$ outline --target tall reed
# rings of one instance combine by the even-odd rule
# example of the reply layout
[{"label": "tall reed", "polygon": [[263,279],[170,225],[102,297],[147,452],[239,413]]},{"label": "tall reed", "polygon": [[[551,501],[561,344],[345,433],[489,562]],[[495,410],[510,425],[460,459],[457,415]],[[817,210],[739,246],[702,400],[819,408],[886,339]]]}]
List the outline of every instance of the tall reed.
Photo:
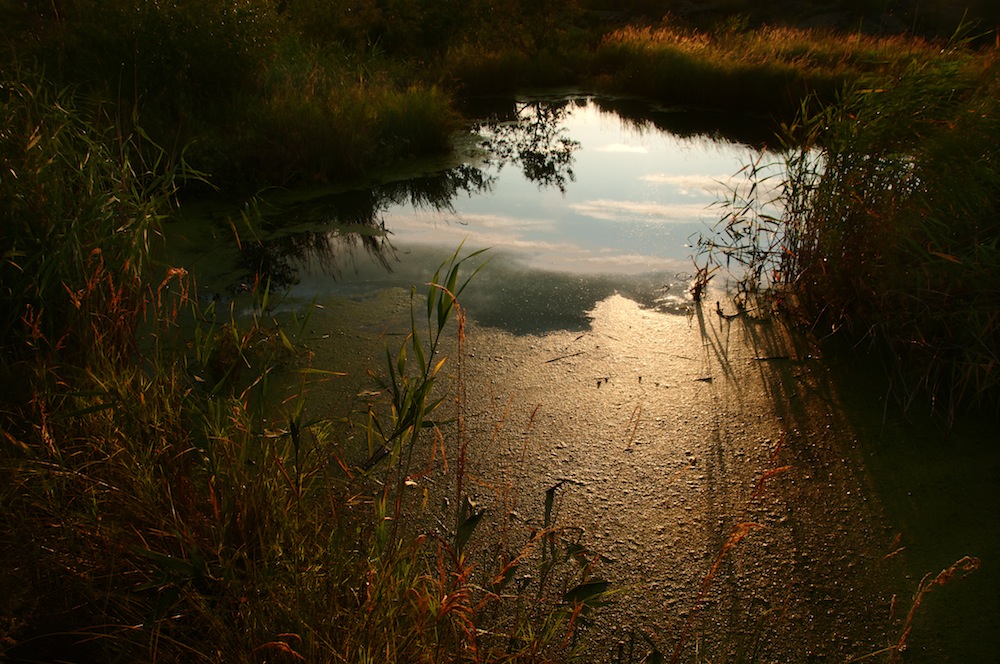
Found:
[{"label": "tall reed", "polygon": [[[544,661],[568,658],[580,614],[598,601],[605,586],[590,586],[593,564],[568,555],[555,524],[547,522],[544,534],[517,543],[514,556],[480,565],[472,554],[485,513],[467,499],[461,470],[453,471],[458,500],[446,535],[418,528],[403,500],[415,461],[444,443],[431,415],[447,396],[441,352],[458,305],[467,258],[455,257],[432,277],[426,297],[426,326],[415,315],[405,347],[387,351],[386,403],[363,422],[345,423],[307,409],[306,391],[311,381],[337,379],[335,368],[311,366],[298,338],[309,317],[277,321],[268,282],[257,284],[248,317],[188,298],[192,283],[184,270],[155,264],[150,250],[162,216],[170,206],[179,164],[143,162],[136,154],[152,154],[143,133],[103,132],[73,94],[23,70],[3,86],[2,169],[2,221],[4,344],[0,358],[5,380],[0,430],[0,655],[14,660],[179,661]],[[544,565],[571,568],[553,602],[523,609],[525,597],[509,591],[514,572],[537,564],[542,541],[548,547]],[[341,443],[351,431],[365,431],[378,454],[362,468],[350,465]],[[295,386],[283,401],[274,377]]]},{"label": "tall reed", "polygon": [[998,166],[998,61],[995,54],[975,55],[956,48],[953,55],[935,62],[915,64],[879,85],[850,87],[837,104],[803,109],[797,121],[785,127],[789,140],[784,173],[779,185],[772,181],[776,174],[752,169],[750,192],[777,191],[776,200],[736,193],[716,237],[702,238],[708,267],[725,259],[743,264],[743,289],[775,287],[801,304],[801,311],[826,329],[844,329],[856,338],[870,338],[882,349],[898,395],[907,404],[919,394],[929,395],[947,414],[964,405],[979,404],[996,413],[1000,351],[998,259],[1000,170]]},{"label": "tall reed", "polygon": [[159,220],[169,211],[183,164],[172,164],[141,130],[126,134],[116,128],[100,108],[81,107],[71,89],[59,88],[28,70],[17,70],[0,80],[4,178],[0,182],[0,240],[3,250],[0,328],[5,352],[16,358],[32,352],[83,355],[94,348],[123,346],[131,339],[142,317],[149,291],[146,280],[152,269],[150,254],[157,237]]}]

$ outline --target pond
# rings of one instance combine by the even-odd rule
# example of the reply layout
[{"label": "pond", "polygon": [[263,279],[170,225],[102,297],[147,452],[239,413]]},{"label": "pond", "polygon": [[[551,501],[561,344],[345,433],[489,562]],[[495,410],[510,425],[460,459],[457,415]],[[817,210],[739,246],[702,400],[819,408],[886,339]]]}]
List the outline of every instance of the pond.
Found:
[{"label": "pond", "polygon": [[[422,293],[435,268],[461,245],[463,254],[488,247],[489,260],[460,299],[469,321],[459,367],[450,370],[461,385],[472,499],[495,518],[502,535],[479,545],[483,557],[511,555],[552,518],[600,557],[601,573],[617,589],[614,603],[594,617],[592,661],[632,662],[656,648],[668,656],[681,645],[709,661],[841,661],[864,657],[897,642],[919,580],[971,554],[984,562],[973,578],[940,588],[920,607],[905,661],[988,661],[997,614],[998,478],[995,425],[959,421],[946,431],[928,416],[898,413],[885,397],[882,380],[851,353],[825,355],[810,340],[758,311],[736,316],[721,292],[695,304],[688,295],[694,246],[721,215],[717,203],[743,184],[738,172],[757,157],[769,134],[760,124],[661,108],[630,100],[562,94],[504,102],[482,110],[483,120],[457,139],[455,153],[346,190],[272,193],[259,200],[260,217],[204,208],[168,228],[176,259],[196,274],[203,298],[245,306],[239,296],[261,278],[271,285],[279,311],[311,312],[306,338],[313,366],[348,374],[310,395],[310,409],[363,413],[372,382],[366,372],[384,361],[384,345],[397,346],[409,328],[410,288]],[[446,476],[430,473],[411,482],[416,505],[433,504],[445,494]]]},{"label": "pond", "polygon": [[[246,242],[238,255],[232,245],[206,239],[201,219],[174,234],[188,236],[188,251],[202,250],[202,256],[187,255],[204,286],[224,297],[245,287],[250,279],[263,278],[298,302],[331,296],[363,297],[381,289],[425,283],[436,265],[462,243],[467,250],[490,248],[491,267],[473,282],[466,304],[479,323],[520,333],[587,328],[589,312],[597,302],[616,292],[661,311],[681,311],[691,276],[693,243],[719,216],[718,203],[743,181],[735,175],[750,161],[769,134],[759,123],[725,121],[725,117],[654,108],[633,101],[562,95],[518,100],[491,111],[488,118],[457,139],[453,164],[430,163],[409,165],[409,172],[384,174],[382,182],[338,192],[294,192],[269,196],[260,205],[264,220],[261,228],[235,227],[236,232],[261,242]],[[209,233],[233,236],[220,222]]]}]

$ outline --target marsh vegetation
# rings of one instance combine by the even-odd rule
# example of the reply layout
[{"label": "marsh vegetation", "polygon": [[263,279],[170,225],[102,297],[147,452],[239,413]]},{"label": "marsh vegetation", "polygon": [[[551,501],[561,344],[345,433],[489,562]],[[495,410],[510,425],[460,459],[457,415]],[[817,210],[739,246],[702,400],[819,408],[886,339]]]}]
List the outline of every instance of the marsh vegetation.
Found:
[{"label": "marsh vegetation", "polygon": [[874,344],[891,376],[897,396],[904,404],[929,397],[947,417],[969,406],[981,406],[987,416],[996,416],[998,327],[996,246],[1000,220],[996,194],[1000,176],[997,169],[997,60],[995,56],[980,59],[908,67],[883,87],[853,86],[845,89],[839,102],[813,111],[804,106],[797,120],[783,127],[789,148],[782,172],[748,165],[755,195],[735,192],[718,237],[703,237],[704,275],[724,262],[740,263],[745,269],[739,288],[744,294],[765,291],[794,301],[793,308],[825,333],[845,327],[851,336]]},{"label": "marsh vegetation", "polygon": [[[305,408],[309,388],[338,378],[338,367],[316,366],[303,338],[310,319],[277,314],[283,267],[251,231],[261,221],[251,197],[263,188],[337,184],[419,156],[447,152],[469,97],[553,85],[632,94],[661,102],[767,116],[782,124],[788,156],[776,201],[734,197],[720,237],[707,241],[703,277],[727,260],[744,264],[740,303],[760,297],[815,330],[870,344],[882,357],[904,404],[936,403],[947,417],[971,408],[993,418],[997,411],[1000,63],[990,26],[997,11],[983,2],[977,29],[907,14],[906,34],[798,27],[743,3],[721,3],[720,14],[666,15],[673,3],[507,2],[172,0],[168,2],[0,1],[6,49],[0,74],[0,450],[0,656],[15,661],[564,661],[587,656],[586,626],[609,592],[599,552],[554,518],[555,487],[537,502],[537,527],[528,537],[511,537],[485,563],[468,552],[488,520],[469,490],[462,344],[465,330],[460,294],[483,256],[456,253],[409,303],[409,323],[373,364],[369,407],[353,420]],[[248,247],[250,315],[198,297],[194,274],[161,260],[163,221],[193,200],[211,195],[247,203],[231,225]],[[446,524],[421,532],[404,508],[423,465],[447,461]],[[678,641],[631,643],[626,662],[671,651],[675,662],[697,657],[687,630]],[[458,172],[433,184],[447,190],[483,186],[474,174]],[[736,530],[718,545],[719,562],[746,534]],[[537,173],[558,186],[559,169],[543,159]],[[878,655],[897,658],[905,637]],[[413,197],[413,191],[388,187],[384,196]]]}]

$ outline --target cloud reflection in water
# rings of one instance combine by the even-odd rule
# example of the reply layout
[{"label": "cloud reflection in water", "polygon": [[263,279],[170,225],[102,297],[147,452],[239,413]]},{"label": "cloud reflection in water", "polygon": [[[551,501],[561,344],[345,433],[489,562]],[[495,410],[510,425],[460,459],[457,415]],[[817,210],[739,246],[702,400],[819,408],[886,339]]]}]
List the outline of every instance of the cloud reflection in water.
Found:
[{"label": "cloud reflection in water", "polygon": [[[737,173],[755,154],[746,144],[699,136],[665,133],[657,124],[635,115],[624,119],[589,98],[517,101],[500,114],[473,127],[474,146],[465,163],[438,173],[329,196],[287,207],[267,217],[260,245],[247,254],[247,264],[281,278],[295,295],[314,296],[425,282],[440,259],[462,242],[468,251],[490,246],[495,262],[478,276],[470,293],[478,319],[525,332],[547,327],[576,328],[587,323],[586,314],[602,298],[619,292],[649,307],[676,310],[684,285],[677,274],[691,271],[691,238],[704,231],[721,216],[715,206],[735,184],[718,173]],[[364,241],[349,241],[353,226]],[[514,323],[513,316],[534,323]]]}]

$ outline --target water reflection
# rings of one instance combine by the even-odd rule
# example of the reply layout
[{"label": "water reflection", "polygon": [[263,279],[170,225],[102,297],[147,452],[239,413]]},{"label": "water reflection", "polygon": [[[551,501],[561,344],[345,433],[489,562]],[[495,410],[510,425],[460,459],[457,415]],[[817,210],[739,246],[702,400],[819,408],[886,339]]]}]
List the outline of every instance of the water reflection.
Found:
[{"label": "water reflection", "polygon": [[456,143],[456,163],[371,186],[290,202],[262,204],[263,217],[240,250],[238,286],[268,280],[273,290],[286,289],[293,299],[322,301],[329,297],[363,297],[380,289],[425,283],[436,266],[462,243],[469,250],[489,247],[493,261],[466,292],[467,306],[479,322],[523,334],[561,329],[586,330],[595,304],[618,292],[649,309],[674,312],[685,309],[686,274],[692,270],[691,249],[699,234],[718,220],[720,212],[711,206],[726,197],[733,176],[747,163],[764,133],[716,123],[720,118],[650,107],[635,101],[567,97],[508,100],[488,110]]},{"label": "water reflection", "polygon": [[774,144],[778,126],[772,121],[765,118],[753,118],[736,114],[705,110],[695,110],[673,108],[651,107],[649,103],[632,98],[594,98],[594,104],[603,112],[615,115],[638,131],[659,131],[683,138],[706,138],[710,140],[741,144],[756,149]]},{"label": "water reflection", "polygon": [[[481,165],[464,163],[439,173],[388,182],[370,188],[345,191],[316,198],[263,215],[256,241],[241,246],[238,264],[245,272],[239,284],[266,282],[274,289],[287,289],[299,282],[300,271],[315,270],[334,279],[344,278],[343,262],[357,267],[357,249],[362,248],[374,263],[391,273],[398,260],[385,219],[386,211],[402,205],[415,210],[430,210],[440,214],[455,215],[454,201],[461,196],[469,197],[489,193],[505,165],[518,168],[525,178],[541,188],[554,188],[564,193],[567,183],[573,181],[573,153],[581,144],[567,137],[563,124],[569,102],[516,102],[512,112],[474,125],[471,130],[478,138],[478,146],[484,158]],[[288,228],[303,224],[335,227],[331,229],[288,232]]]},{"label": "water reflection", "polygon": [[428,208],[441,211],[453,211],[452,203],[459,194],[473,195],[487,192],[495,179],[480,168],[470,164],[463,164],[438,173],[383,183],[370,188],[354,189],[329,195],[312,198],[267,216],[266,223],[271,230],[278,230],[294,223],[336,223],[347,226],[374,227],[381,225],[383,213],[392,206],[407,205],[416,208]]},{"label": "water reflection", "polygon": [[[464,164],[438,174],[385,183],[371,188],[339,192],[268,212],[260,211],[260,230],[255,241],[241,244],[238,264],[245,272],[240,283],[268,282],[272,289],[287,289],[299,282],[300,271],[315,271],[337,280],[344,277],[344,264],[356,268],[359,248],[383,271],[392,272],[398,259],[384,217],[386,211],[395,206],[407,205],[412,208],[454,213],[452,203],[459,194],[476,195],[489,190],[495,178],[476,166]],[[310,230],[292,231],[287,229],[311,225]]]},{"label": "water reflection", "polygon": [[487,161],[499,170],[508,163],[520,168],[527,179],[541,187],[554,187],[565,194],[567,183],[576,180],[572,168],[574,151],[580,147],[580,142],[568,137],[564,123],[571,100],[553,100],[515,101],[512,113],[476,125],[473,131],[482,137],[482,146],[488,156]]},{"label": "water reflection", "polygon": [[239,290],[256,283],[267,283],[272,290],[287,290],[299,282],[299,272],[304,269],[316,271],[337,280],[343,277],[343,264],[357,265],[358,251],[362,250],[379,267],[388,272],[393,270],[395,252],[383,223],[379,222],[361,231],[346,225],[335,230],[297,232],[243,244],[240,249],[236,265],[244,272],[234,289]]},{"label": "water reflection", "polygon": [[480,325],[500,329],[516,335],[541,335],[554,330],[580,332],[590,329],[596,304],[616,295],[629,299],[645,309],[672,314],[688,313],[691,305],[686,292],[686,275],[666,272],[647,273],[638,275],[597,274],[593,275],[548,271],[528,270],[501,256],[475,278],[463,294],[463,303]]}]

